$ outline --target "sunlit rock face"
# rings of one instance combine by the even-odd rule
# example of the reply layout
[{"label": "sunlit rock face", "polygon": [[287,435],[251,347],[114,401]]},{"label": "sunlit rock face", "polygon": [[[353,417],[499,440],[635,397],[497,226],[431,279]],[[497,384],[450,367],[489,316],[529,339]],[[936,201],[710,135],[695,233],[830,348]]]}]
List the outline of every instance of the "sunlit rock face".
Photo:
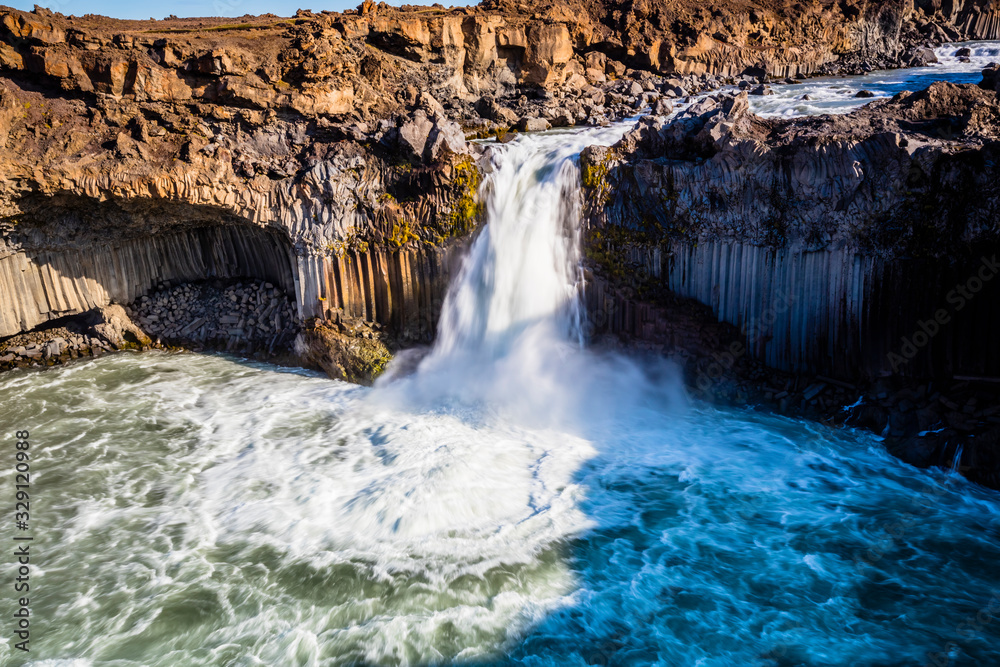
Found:
[{"label": "sunlit rock face", "polygon": [[[729,75],[792,76],[834,67],[857,68],[910,63],[914,47],[928,38],[990,37],[994,11],[984,3],[839,2],[790,8],[759,1],[734,10],[730,3],[674,0],[646,8],[609,2],[559,1],[533,6],[498,0],[473,8],[393,8],[368,2],[345,13],[299,11],[295,18],[248,17],[237,23],[215,19],[128,22],[93,16],[71,18],[45,10],[0,12],[0,174],[0,287],[14,296],[0,304],[0,336],[12,335],[63,316],[134,298],[159,284],[214,278],[270,281],[292,297],[300,320],[353,318],[390,327],[403,341],[432,338],[445,287],[472,232],[480,222],[478,149],[464,135],[608,122],[656,101],[660,109]],[[822,181],[826,162],[809,159],[793,166],[796,182]],[[708,150],[727,136],[728,126],[713,121],[699,140]],[[719,188],[736,178],[727,164],[719,161],[710,173],[688,175],[716,179]],[[880,149],[872,139],[867,148],[890,161],[883,177],[896,178],[892,141]],[[736,214],[715,206],[713,225],[737,229]],[[837,193],[802,190],[820,209]],[[857,181],[846,152],[838,180]],[[879,202],[874,181],[865,195]],[[755,150],[746,142],[730,151]]]},{"label": "sunlit rock face", "polygon": [[[1000,280],[996,282],[1000,206],[995,187],[1000,110],[991,77],[981,86],[938,83],[919,93],[903,94],[847,115],[785,121],[762,119],[749,111],[746,95],[704,100],[673,119],[647,118],[614,147],[585,150],[582,167],[588,196],[591,253],[599,274],[611,279],[639,274],[638,288],[660,287],[711,306],[716,316],[744,330],[748,349],[772,367],[799,372],[823,372],[851,378],[900,373],[915,375],[1000,373],[1000,359],[981,333],[996,327]],[[617,325],[641,336],[641,321]],[[911,354],[914,346],[927,354]]]},{"label": "sunlit rock face", "polygon": [[473,8],[397,8],[369,3],[343,13],[300,11],[295,18],[243,17],[240,24],[224,19],[122,21],[100,17],[70,18],[41,9],[32,13],[9,10],[0,13],[0,63],[6,71],[40,78],[63,90],[159,103],[193,102],[262,111],[279,110],[310,116],[355,116],[365,120],[379,119],[404,108],[411,88],[454,103],[448,111],[464,115],[483,94],[517,94],[533,88],[580,90],[633,68],[663,73],[738,75],[749,68],[780,77],[811,73],[835,63],[854,68],[907,64],[923,42],[1000,37],[1000,14],[989,0],[950,2],[901,0],[873,3],[856,0],[788,6],[782,3],[679,0],[640,5],[604,0],[556,0],[530,6],[508,0],[491,0]]},{"label": "sunlit rock face", "polygon": [[[428,247],[442,254],[476,227],[478,212],[473,196],[480,180],[476,160],[458,125],[442,116],[419,111],[395,117],[377,128],[336,126],[310,119],[264,120],[245,110],[205,115],[189,107],[98,98],[95,106],[76,98],[47,97],[8,80],[0,80],[0,120],[7,138],[0,155],[5,166],[0,195],[4,215],[0,255],[0,284],[9,297],[0,304],[0,335],[11,335],[53,319],[115,302],[127,303],[160,282],[249,277],[275,282],[295,298],[301,318],[327,317],[338,308],[412,328],[400,304],[413,301],[414,290],[442,290],[441,278],[419,263]],[[432,328],[421,327],[425,339]]]}]

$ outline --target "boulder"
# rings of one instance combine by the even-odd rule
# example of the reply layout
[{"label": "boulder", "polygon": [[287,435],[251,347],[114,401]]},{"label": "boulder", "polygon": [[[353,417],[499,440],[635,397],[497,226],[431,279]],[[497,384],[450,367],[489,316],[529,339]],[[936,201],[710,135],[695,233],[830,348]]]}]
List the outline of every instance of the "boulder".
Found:
[{"label": "boulder", "polygon": [[609,59],[606,64],[605,71],[608,77],[613,78],[619,78],[623,76],[627,69],[624,64],[616,60],[611,60]]},{"label": "boulder", "polygon": [[660,116],[665,116],[671,114],[673,111],[673,104],[668,99],[660,98],[655,104],[652,109],[653,115]]},{"label": "boulder", "polygon": [[437,161],[450,155],[464,154],[468,152],[468,145],[461,127],[458,123],[441,118],[437,118],[428,138],[428,144],[424,156],[426,160]]},{"label": "boulder", "polygon": [[538,132],[550,129],[551,125],[545,118],[524,117],[520,119],[518,126],[518,130],[522,132]]},{"label": "boulder", "polygon": [[443,105],[432,95],[426,91],[420,93],[418,101],[418,107],[424,111],[429,117],[445,117],[445,111]]},{"label": "boulder", "polygon": [[422,159],[427,142],[434,127],[434,122],[430,120],[422,110],[418,110],[398,127],[397,134],[398,138],[397,142],[400,152],[411,159],[418,161]]},{"label": "boulder", "polygon": [[907,67],[918,67],[930,65],[939,62],[933,49],[926,47],[916,47],[905,54],[902,59]]},{"label": "boulder", "polygon": [[512,125],[518,121],[518,117],[516,113],[510,109],[502,105],[491,95],[486,95],[479,99],[475,105],[476,112],[483,118],[506,125]]},{"label": "boulder", "polygon": [[370,385],[381,375],[392,358],[392,354],[380,337],[367,338],[360,335],[342,332],[332,327],[319,324],[298,333],[294,346],[296,352],[306,364],[319,367],[332,378],[361,384]]},{"label": "boulder", "polygon": [[596,51],[592,51],[585,54],[585,61],[586,67],[600,70],[604,73],[608,60],[607,56],[602,52]]},{"label": "boulder", "polygon": [[549,119],[553,127],[569,127],[575,125],[576,120],[574,116],[570,111],[563,109],[555,111]]},{"label": "boulder", "polygon": [[994,63],[990,63],[982,72],[983,80],[978,84],[980,88],[988,90],[1000,91],[1000,64]]},{"label": "boulder", "polygon": [[144,346],[152,344],[150,337],[137,326],[129,317],[121,305],[114,304],[90,311],[84,321],[92,329],[92,334],[99,337],[117,349],[139,346]]}]

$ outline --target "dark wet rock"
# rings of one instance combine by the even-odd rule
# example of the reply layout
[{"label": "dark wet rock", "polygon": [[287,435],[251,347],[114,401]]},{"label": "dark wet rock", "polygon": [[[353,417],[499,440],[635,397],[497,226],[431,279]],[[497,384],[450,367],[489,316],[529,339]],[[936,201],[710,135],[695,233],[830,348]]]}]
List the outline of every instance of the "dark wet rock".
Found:
[{"label": "dark wet rock", "polygon": [[763,84],[767,76],[767,71],[765,68],[757,66],[753,66],[745,69],[741,72],[741,76],[745,77],[750,80],[754,80]]},{"label": "dark wet rock", "polygon": [[364,323],[343,320],[332,324],[315,323],[302,330],[295,342],[295,351],[306,364],[320,368],[332,378],[361,384],[370,385],[384,372],[392,356],[383,333],[372,329]]},{"label": "dark wet rock", "polygon": [[1000,91],[1000,65],[991,62],[982,72],[983,79],[978,86],[987,90]]},{"label": "dark wet rock", "polygon": [[902,58],[902,62],[908,67],[921,67],[939,62],[933,49],[926,47],[917,47],[907,51]]},{"label": "dark wet rock", "polygon": [[861,90],[853,97],[858,98],[873,98],[876,96],[873,92],[866,90]]},{"label": "dark wet rock", "polygon": [[477,101],[475,107],[481,117],[506,125],[512,125],[517,122],[518,117],[515,111],[499,103],[496,99],[491,96],[484,96]]},{"label": "dark wet rock", "polygon": [[[886,373],[938,377],[942,373],[1000,376],[1000,362],[973,332],[999,326],[1000,281],[993,281],[1000,245],[1000,197],[995,188],[1000,112],[996,92],[971,85],[936,83],[926,90],[876,101],[848,115],[791,119],[763,119],[748,111],[747,95],[704,97],[672,119],[645,117],[613,147],[588,147],[581,156],[589,257],[594,258],[594,271],[657,295],[667,288],[704,301],[733,323],[745,323],[742,313],[786,312],[762,333],[748,332],[743,344],[781,370],[804,369],[848,381]],[[980,296],[962,309],[960,326],[927,325],[936,337],[932,348],[917,324],[948,305],[948,293],[971,278],[985,286]],[[805,282],[816,277],[825,285],[865,284],[862,301],[852,301],[836,287],[829,302]],[[824,331],[824,343],[799,333],[806,330]],[[812,268],[795,279],[798,263],[807,261]],[[760,261],[775,268],[755,273]],[[916,329],[919,347],[910,342]],[[950,321],[950,310],[938,316]]]}]

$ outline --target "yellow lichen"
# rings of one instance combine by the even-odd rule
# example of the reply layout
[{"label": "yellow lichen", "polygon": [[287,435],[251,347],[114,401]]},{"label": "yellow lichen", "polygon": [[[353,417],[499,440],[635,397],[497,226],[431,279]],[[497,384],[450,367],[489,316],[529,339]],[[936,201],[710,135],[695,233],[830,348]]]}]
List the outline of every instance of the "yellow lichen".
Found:
[{"label": "yellow lichen", "polygon": [[475,163],[471,157],[465,157],[453,166],[452,185],[453,200],[450,213],[446,217],[444,221],[443,238],[468,234],[477,224],[483,213],[483,204],[479,202],[477,196],[482,177]]}]

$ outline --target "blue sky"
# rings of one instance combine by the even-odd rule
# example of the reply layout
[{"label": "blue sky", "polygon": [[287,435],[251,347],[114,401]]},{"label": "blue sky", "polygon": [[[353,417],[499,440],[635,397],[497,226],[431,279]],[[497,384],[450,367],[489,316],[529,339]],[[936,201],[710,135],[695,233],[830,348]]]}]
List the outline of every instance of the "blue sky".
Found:
[{"label": "blue sky", "polygon": [[[37,4],[67,15],[101,14],[118,18],[135,19],[163,18],[171,14],[181,17],[220,16],[240,16],[246,14],[261,14],[270,12],[282,16],[292,16],[298,8],[304,8],[316,11],[327,10],[340,11],[358,6],[362,0],[326,0],[319,2],[308,0],[169,0],[162,2],[145,2],[134,0],[25,0],[0,0],[0,4],[7,4],[16,8],[29,11]],[[475,4],[464,0],[397,0],[388,2],[393,5],[406,4],[432,4],[437,1],[446,6]]]}]

